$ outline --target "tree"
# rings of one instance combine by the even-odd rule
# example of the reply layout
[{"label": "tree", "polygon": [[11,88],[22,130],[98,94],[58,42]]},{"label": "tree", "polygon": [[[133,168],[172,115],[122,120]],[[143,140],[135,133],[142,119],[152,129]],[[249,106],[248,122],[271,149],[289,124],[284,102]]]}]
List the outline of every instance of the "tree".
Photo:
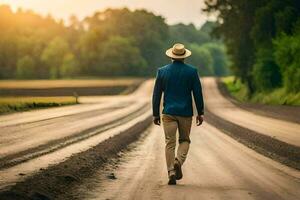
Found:
[{"label": "tree", "polygon": [[294,1],[286,1],[273,0],[269,1],[265,1],[265,4],[258,8],[256,12],[255,19],[255,23],[251,33],[252,38],[254,42],[256,51],[256,59],[253,71],[255,83],[259,90],[270,90],[277,87],[281,85],[281,80],[285,70],[281,70],[273,55],[274,49],[274,44],[272,40],[277,37],[278,34],[282,32],[286,33],[291,34],[293,27],[299,16],[300,15],[296,13],[300,11],[300,10],[292,6]]},{"label": "tree", "polygon": [[118,75],[125,76],[132,75],[130,76],[138,75],[142,75],[146,67],[146,62],[141,55],[140,50],[132,44],[129,38],[125,38],[118,36],[113,36],[108,39],[103,45],[104,51],[99,55],[102,62],[99,68],[99,73],[102,75],[110,75],[114,76]]},{"label": "tree", "polygon": [[98,74],[99,72],[99,66],[101,66],[102,65],[100,57],[104,50],[102,46],[104,42],[108,39],[106,34],[104,33],[102,29],[95,28],[86,32],[80,37],[79,46],[80,53],[79,54],[79,58],[82,72],[87,75]]},{"label": "tree", "polygon": [[217,26],[217,23],[213,21],[206,21],[202,26],[200,30],[201,31],[207,34],[208,35],[214,34],[213,33],[214,31]]},{"label": "tree", "polygon": [[192,52],[192,56],[189,58],[188,58],[187,62],[192,64],[193,65],[198,67],[199,69],[199,74],[202,76],[206,76],[213,75],[213,66],[212,68],[213,63],[213,59],[209,51],[206,49],[198,45],[194,44],[193,43],[190,47],[190,48]]},{"label": "tree", "polygon": [[283,77],[284,84],[287,90],[291,92],[299,92],[300,90],[300,29],[295,31],[295,35],[291,36],[285,35],[287,34],[282,34],[277,38],[274,40],[275,50],[275,54],[274,52],[276,62],[280,67]]},{"label": "tree", "polygon": [[49,70],[49,75],[51,79],[61,78],[60,69],[63,63],[65,55],[68,53],[69,53],[69,48],[68,44],[64,39],[60,37],[55,37],[44,50],[42,54],[41,60],[48,66]]},{"label": "tree", "polygon": [[[205,0],[206,6],[205,11],[209,13],[214,13],[218,15],[218,25],[214,30],[219,36],[223,37],[234,66],[233,71],[235,75],[247,83],[250,92],[253,93],[255,89],[262,90],[268,90],[280,86],[282,77],[284,80],[284,86],[290,91],[296,91],[298,86],[298,81],[297,56],[300,56],[293,52],[298,48],[290,41],[298,42],[296,38],[295,27],[299,27],[300,9],[299,1],[295,0],[255,0],[251,1],[237,0]],[[288,43],[294,47],[287,46]],[[273,54],[275,51],[275,57]],[[290,60],[287,62],[284,60]]]},{"label": "tree", "polygon": [[66,53],[63,59],[62,65],[59,69],[60,71],[60,75],[65,78],[70,78],[75,76],[78,75],[79,70],[78,66],[78,62],[75,58],[75,56],[71,53]]},{"label": "tree", "polygon": [[16,78],[21,79],[31,79],[35,77],[35,65],[34,61],[31,57],[27,55],[17,61],[17,63]]},{"label": "tree", "polygon": [[273,53],[272,49],[262,49],[258,52],[259,56],[258,55],[259,59],[254,66],[253,71],[254,82],[257,89],[257,90],[262,91],[267,91],[277,87],[281,86],[281,82],[282,83],[280,70],[278,66],[275,62],[273,57]]},{"label": "tree", "polygon": [[255,90],[253,82],[252,72],[252,68],[255,62],[255,52],[254,43],[251,37],[251,31],[254,24],[254,18],[256,13],[256,9],[265,2],[258,0],[245,1],[243,0],[234,0],[230,1],[218,0],[213,1],[211,0],[205,0],[206,8],[203,10],[209,13],[218,13],[218,21],[216,29],[215,27],[215,32],[218,36],[223,38],[233,63],[233,71],[248,87],[248,91],[252,94]]},{"label": "tree", "polygon": [[[12,11],[9,6],[0,5],[0,79],[7,78],[15,78],[22,68],[17,66],[23,66],[24,58],[28,56],[33,62],[35,67],[34,78],[61,78],[85,75],[84,76],[104,75],[108,76],[127,75],[150,76],[154,75],[157,68],[169,62],[168,58],[165,55],[165,50],[171,46],[174,42],[182,42],[189,46],[192,42],[201,45],[213,41],[210,35],[210,28],[214,26],[213,22],[206,23],[201,29],[197,28],[192,24],[187,25],[181,24],[169,26],[166,23],[164,18],[145,10],[136,10],[132,11],[126,8],[122,9],[108,9],[100,12],[96,12],[83,20],[79,20],[76,16],[71,16],[69,25],[65,25],[63,21],[57,21],[50,15],[44,17],[37,14],[30,10],[19,9]],[[221,41],[214,41],[221,45]],[[22,64],[18,64],[19,59]],[[111,66],[107,69],[105,66]]]},{"label": "tree", "polygon": [[[157,67],[163,65],[165,60],[164,51],[167,47],[167,41],[169,37],[169,29],[163,18],[161,16],[157,16],[145,10],[136,10],[132,12],[125,8],[123,9],[108,9],[102,12],[97,12],[91,17],[86,18],[85,21],[89,30],[95,33],[102,32],[102,35],[106,36],[106,39],[111,36],[120,36],[126,38],[131,38],[133,44],[138,47],[142,56],[146,61],[148,65],[144,72],[145,75],[155,74],[154,73]],[[103,43],[104,38],[101,42]]]},{"label": "tree", "polygon": [[203,45],[202,46],[202,47],[208,50],[212,56],[213,64],[212,63],[214,75],[219,76],[225,76],[229,74],[228,66],[229,62],[228,57],[227,57],[224,45],[223,45],[219,43],[207,43]]},{"label": "tree", "polygon": [[199,45],[203,44],[207,42],[211,41],[210,35],[205,32],[198,30],[193,24],[185,25],[181,23],[179,24],[178,24],[170,26],[170,44],[172,44],[178,42],[186,44],[191,43],[195,43]]}]

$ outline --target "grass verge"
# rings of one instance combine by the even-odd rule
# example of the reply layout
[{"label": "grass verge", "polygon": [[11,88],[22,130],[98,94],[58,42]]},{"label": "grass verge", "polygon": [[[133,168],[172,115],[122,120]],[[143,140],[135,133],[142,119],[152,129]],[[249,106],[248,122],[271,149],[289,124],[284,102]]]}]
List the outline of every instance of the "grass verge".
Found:
[{"label": "grass verge", "polygon": [[0,114],[1,114],[24,111],[35,109],[47,108],[52,107],[56,107],[60,106],[76,104],[76,99],[73,97],[0,97]]},{"label": "grass verge", "polygon": [[224,83],[224,84],[231,95],[236,99],[241,102],[248,102],[264,104],[275,105],[286,105],[299,106],[300,104],[300,92],[298,93],[289,93],[283,88],[274,89],[274,90],[267,92],[258,92],[254,93],[250,98],[248,95],[248,90],[245,84],[242,83],[239,79],[235,80],[233,76],[229,76],[231,77],[225,77],[220,80]]}]

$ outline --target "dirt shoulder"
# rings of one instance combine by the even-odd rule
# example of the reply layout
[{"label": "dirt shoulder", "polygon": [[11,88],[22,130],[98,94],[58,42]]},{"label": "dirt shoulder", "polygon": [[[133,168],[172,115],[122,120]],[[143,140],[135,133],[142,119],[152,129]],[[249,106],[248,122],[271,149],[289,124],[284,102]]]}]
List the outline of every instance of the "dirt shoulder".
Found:
[{"label": "dirt shoulder", "polygon": [[296,123],[300,123],[300,106],[296,106],[278,105],[269,105],[250,103],[246,103],[238,102],[235,98],[231,96],[226,87],[221,81],[220,79],[217,80],[218,86],[218,88],[223,96],[230,100],[232,103],[241,108],[260,115],[270,117],[277,119],[288,121]]},{"label": "dirt shoulder", "polygon": [[214,114],[208,110],[206,110],[205,119],[207,122],[241,143],[263,155],[279,162],[293,168],[300,170],[300,147],[289,144],[272,137],[258,133],[249,129],[245,128],[223,119],[220,117]]}]

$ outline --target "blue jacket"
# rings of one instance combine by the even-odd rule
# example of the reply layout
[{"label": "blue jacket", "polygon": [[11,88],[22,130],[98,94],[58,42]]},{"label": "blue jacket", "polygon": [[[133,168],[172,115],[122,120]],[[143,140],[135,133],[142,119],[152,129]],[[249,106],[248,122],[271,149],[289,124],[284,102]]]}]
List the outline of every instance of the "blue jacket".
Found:
[{"label": "blue jacket", "polygon": [[193,93],[198,115],[202,115],[204,112],[204,105],[201,85],[198,74],[197,69],[180,61],[174,61],[174,62],[158,69],[154,89],[152,100],[153,116],[155,117],[159,117],[160,104],[162,93],[164,93],[163,109],[162,113],[165,114],[181,116],[193,116],[192,95],[192,91]]}]

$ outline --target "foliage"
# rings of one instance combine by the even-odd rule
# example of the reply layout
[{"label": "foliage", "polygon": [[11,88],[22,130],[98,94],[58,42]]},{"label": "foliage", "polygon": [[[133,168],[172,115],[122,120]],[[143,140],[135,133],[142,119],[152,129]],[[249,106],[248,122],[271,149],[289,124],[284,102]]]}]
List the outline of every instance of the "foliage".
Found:
[{"label": "foliage", "polygon": [[35,77],[35,64],[33,59],[29,56],[25,56],[23,57],[17,61],[16,77],[16,78],[23,79],[21,78],[30,79]]},{"label": "foliage", "polygon": [[62,64],[59,71],[60,71],[60,75],[63,77],[71,78],[72,77],[76,77],[74,76],[78,75],[78,66],[77,61],[75,57],[72,53],[68,53],[66,54],[65,54],[63,59]]},{"label": "foliage", "polygon": [[256,63],[254,66],[253,73],[255,88],[256,86],[257,91],[267,91],[277,87],[281,86],[281,75],[279,67],[275,62],[272,53],[273,53],[272,49],[261,49],[258,53],[259,55]]},{"label": "foliage", "polygon": [[213,59],[209,51],[201,46],[195,44],[191,44],[190,47],[193,56],[190,57],[188,61],[190,63],[193,65],[198,67],[200,69],[198,70],[200,75],[203,76],[213,75]]},{"label": "foliage", "polygon": [[[56,21],[50,16],[43,17],[31,11],[18,10],[14,12],[8,6],[0,5],[0,79],[9,79],[13,78],[26,79],[36,78],[49,79],[71,78],[77,76],[153,76],[157,68],[169,62],[164,51],[176,42],[181,42],[189,46],[193,44],[200,46],[212,42],[222,46],[222,42],[211,37],[211,30],[216,26],[214,22],[206,22],[202,28],[197,28],[191,24],[187,25],[179,24],[170,26],[165,23],[165,19],[145,10],[136,10],[132,11],[126,8],[120,9],[108,9],[94,14],[80,21],[74,16],[70,16],[70,22],[67,26],[61,21]],[[199,58],[192,58],[193,65],[201,66],[204,75],[223,75],[223,69],[228,63],[219,63],[227,60],[225,52],[218,48],[213,48],[209,46],[201,48],[195,47],[196,52],[193,54]],[[212,67],[217,68],[212,71]]]},{"label": "foliage", "polygon": [[229,60],[226,54],[225,48],[223,44],[217,43],[213,42],[215,43],[207,43],[201,46],[206,49],[211,53],[213,64],[212,63],[213,70],[213,74],[217,76],[225,76],[229,74],[229,68],[228,70]]},{"label": "foliage", "polygon": [[107,49],[99,55],[103,65],[105,68],[99,66],[99,70],[101,70],[101,74],[106,75],[118,76],[127,75],[141,75],[146,68],[146,62],[143,58],[139,49],[133,45],[129,39],[117,36],[109,38],[103,45],[103,49]]},{"label": "foliage", "polygon": [[251,93],[254,91],[254,87],[252,81],[251,73],[254,62],[254,44],[252,40],[250,35],[254,22],[254,18],[257,5],[260,0],[246,1],[238,0],[234,1],[230,1],[218,0],[214,1],[210,0],[205,0],[206,7],[205,11],[211,13],[219,13],[218,16],[217,26],[215,31],[216,35],[223,37],[229,53],[231,57],[233,63],[232,70],[237,76],[241,78],[242,82],[246,82],[248,88]]},{"label": "foliage", "polygon": [[170,26],[170,42],[169,44],[171,45],[178,42],[186,44],[191,43],[195,43],[199,45],[212,41],[208,33],[197,29],[196,28],[193,24],[185,25],[181,23],[179,24],[178,24]]},{"label": "foliage", "polygon": [[296,93],[290,92],[285,90],[287,89],[284,88],[278,88],[269,92],[258,92],[252,97],[251,101],[255,103],[269,104],[274,105],[283,105],[300,106],[300,92]]},{"label": "foliage", "polygon": [[274,39],[274,44],[276,48],[275,55],[276,61],[280,66],[283,73],[284,85],[285,85],[287,90],[293,92],[299,92],[300,90],[300,30],[298,33],[293,36],[289,36],[285,34],[280,35],[275,41]]},{"label": "foliage", "polygon": [[248,94],[248,88],[242,83],[240,79],[236,79],[236,78],[232,76],[228,76],[221,79],[222,81],[225,85],[227,89],[233,97],[234,97],[238,100],[242,102],[247,101],[249,97]]},{"label": "foliage", "polygon": [[179,42],[183,43],[192,50],[192,56],[186,61],[192,64],[199,67],[199,71],[201,75],[212,75],[221,76],[228,75],[229,71],[228,67],[229,63],[229,59],[226,54],[224,46],[222,42],[211,37],[212,31],[215,26],[216,26],[214,22],[208,21],[199,29],[198,29],[192,24],[187,25],[181,24],[170,26],[170,46],[174,43]]},{"label": "foliage", "polygon": [[61,68],[63,64],[65,56],[69,53],[69,47],[67,42],[63,39],[59,37],[55,37],[44,50],[42,54],[41,59],[49,69],[50,78],[52,79],[61,78]]},{"label": "foliage", "polygon": [[238,78],[237,80],[232,76],[230,77],[222,78],[222,81],[225,85],[230,94],[235,98],[240,101],[243,102],[249,101],[255,103],[267,104],[278,105],[290,105],[299,106],[300,104],[300,92],[292,93],[281,87],[271,91],[262,91],[256,92],[250,97],[249,98],[248,93],[246,85],[242,83]]},{"label": "foliage", "polygon": [[[284,87],[289,91],[295,91],[299,90],[299,63],[297,60],[299,53],[295,53],[298,44],[296,27],[299,27],[300,11],[300,3],[296,0],[289,0],[285,1],[279,0],[252,0],[254,1],[234,0],[227,1],[221,0],[205,0],[206,7],[204,11],[218,15],[218,22],[217,26],[213,31],[224,40],[233,63],[232,68],[233,73],[243,81],[247,85],[250,95],[255,93],[255,91],[262,91],[275,89],[281,85],[281,79],[283,79]],[[290,63],[283,61],[288,58]]]},{"label": "foliage", "polygon": [[[165,42],[168,39],[169,35],[168,27],[163,18],[153,14],[144,10],[137,10],[132,12],[125,8],[123,9],[108,9],[103,12],[96,12],[93,16],[86,19],[85,22],[88,26],[90,31],[92,31],[92,35],[89,36],[94,38],[94,40],[99,41],[95,44],[91,44],[93,49],[102,49],[102,45],[112,36],[118,36],[128,39],[131,45],[139,49],[141,55],[146,62],[146,67],[144,70],[144,75],[148,75],[153,74],[157,67],[163,65],[165,60],[164,51],[167,46]],[[94,57],[90,55],[93,59],[89,61],[95,60],[93,64],[98,63],[97,65],[101,65],[101,60],[96,61]]]}]

